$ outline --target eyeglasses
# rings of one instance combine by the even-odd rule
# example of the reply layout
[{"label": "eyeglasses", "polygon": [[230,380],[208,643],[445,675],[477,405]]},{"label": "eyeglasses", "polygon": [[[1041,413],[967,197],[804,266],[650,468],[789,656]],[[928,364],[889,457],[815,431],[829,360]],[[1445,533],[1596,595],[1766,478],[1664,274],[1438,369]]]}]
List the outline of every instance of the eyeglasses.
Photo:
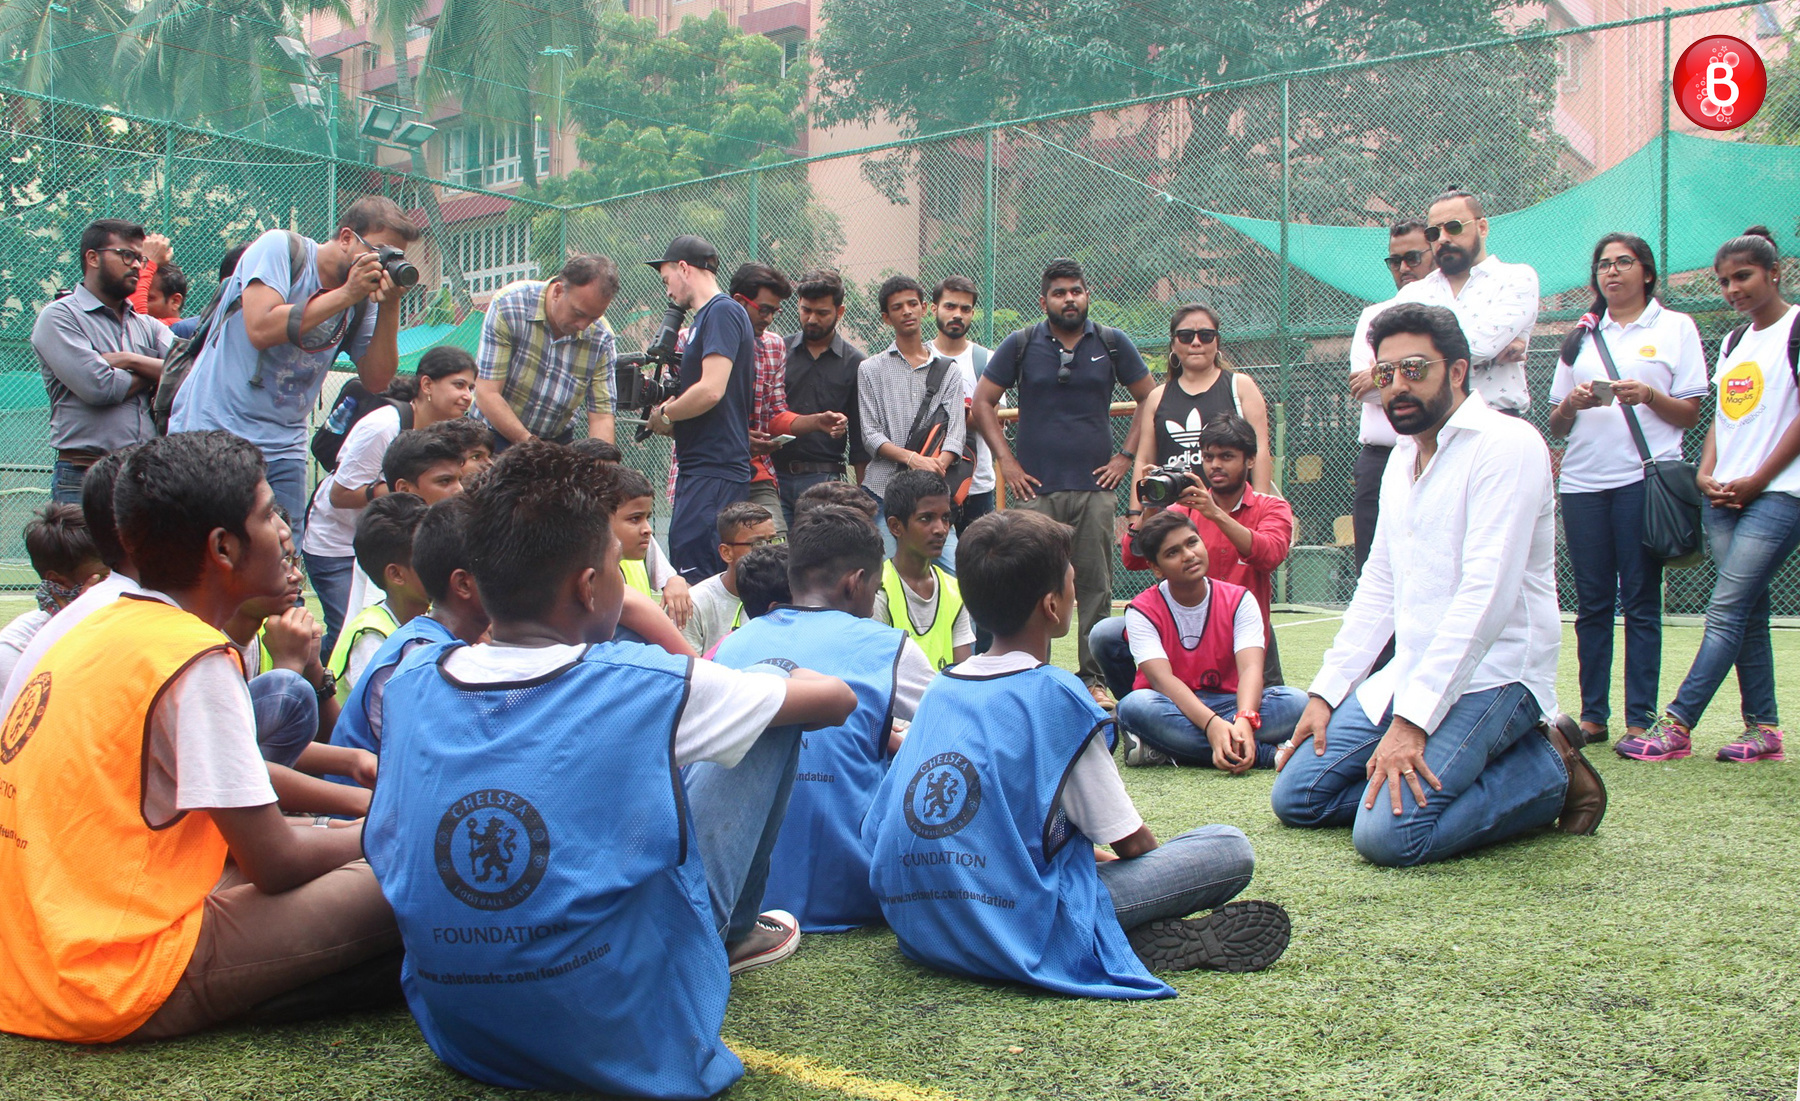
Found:
[{"label": "eyeglasses", "polygon": [[1076,358],[1074,352],[1066,349],[1059,349],[1059,368],[1057,374],[1057,381],[1059,385],[1067,385],[1072,377],[1074,363]]},{"label": "eyeglasses", "polygon": [[788,538],[783,534],[777,534],[772,536],[758,538],[746,541],[727,541],[724,545],[736,548],[748,547],[753,549],[768,546],[778,546],[786,544]]},{"label": "eyeglasses", "polygon": [[1182,328],[1174,331],[1173,337],[1176,342],[1184,344],[1212,344],[1218,339],[1219,330],[1212,328]]},{"label": "eyeglasses", "polygon": [[127,265],[140,266],[148,261],[146,255],[138,250],[119,247],[103,247],[93,250],[99,252],[116,252]]},{"label": "eyeglasses", "polygon": [[1403,265],[1410,268],[1418,266],[1427,254],[1425,250],[1409,250],[1403,253],[1387,255],[1384,260],[1391,270],[1397,270]]},{"label": "eyeglasses", "polygon": [[1433,364],[1447,362],[1443,359],[1428,359],[1421,357],[1409,357],[1398,362],[1377,362],[1373,369],[1373,377],[1378,387],[1385,388],[1393,382],[1397,371],[1409,381],[1418,382],[1426,377],[1428,367]]},{"label": "eyeglasses", "polygon": [[754,311],[757,315],[765,320],[771,319],[782,310],[782,304],[768,304],[744,301],[740,298],[747,309]]},{"label": "eyeglasses", "polygon": [[282,563],[287,569],[298,571],[303,568],[303,557],[300,551],[294,551],[282,555]]},{"label": "eyeglasses", "polygon": [[1621,273],[1629,272],[1639,265],[1639,259],[1629,256],[1614,258],[1603,258],[1595,263],[1595,271],[1602,273],[1607,273],[1615,270]]},{"label": "eyeglasses", "polygon": [[1469,224],[1462,221],[1454,219],[1428,226],[1425,232],[1427,240],[1434,243],[1439,240],[1441,233],[1447,233],[1453,237],[1461,235]]}]

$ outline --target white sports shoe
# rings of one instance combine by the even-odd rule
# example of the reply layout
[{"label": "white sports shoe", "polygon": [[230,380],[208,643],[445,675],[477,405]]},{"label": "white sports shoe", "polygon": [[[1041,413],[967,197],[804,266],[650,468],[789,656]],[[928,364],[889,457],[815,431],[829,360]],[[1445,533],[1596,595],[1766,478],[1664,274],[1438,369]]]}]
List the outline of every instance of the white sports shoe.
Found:
[{"label": "white sports shoe", "polygon": [[1147,767],[1168,765],[1173,763],[1173,757],[1152,746],[1134,734],[1127,732],[1121,732],[1121,739],[1124,749],[1124,763],[1131,767]]}]

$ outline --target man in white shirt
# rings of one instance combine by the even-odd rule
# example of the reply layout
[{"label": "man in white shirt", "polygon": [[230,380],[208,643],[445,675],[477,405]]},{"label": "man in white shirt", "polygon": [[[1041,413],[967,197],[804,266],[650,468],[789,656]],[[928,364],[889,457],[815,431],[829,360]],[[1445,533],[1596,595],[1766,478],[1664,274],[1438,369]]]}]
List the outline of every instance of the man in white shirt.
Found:
[{"label": "man in white shirt", "polygon": [[975,462],[968,492],[957,513],[955,526],[959,536],[973,520],[994,510],[996,484],[991,450],[973,424],[972,399],[976,384],[990,357],[992,351],[968,339],[979,294],[973,281],[963,275],[949,275],[933,287],[930,307],[938,332],[930,347],[933,352],[954,361],[963,373],[971,412],[964,415],[968,437],[975,440]]},{"label": "man in white shirt", "polygon": [[1528,265],[1503,262],[1486,251],[1489,223],[1477,198],[1454,187],[1440,195],[1430,203],[1425,236],[1435,250],[1436,270],[1400,290],[1396,301],[1441,305],[1453,310],[1471,349],[1470,382],[1491,409],[1521,416],[1531,403],[1525,363],[1527,346],[1540,307],[1538,274]]},{"label": "man in white shirt", "polygon": [[[1554,568],[1555,518],[1548,450],[1534,429],[1498,414],[1469,386],[1469,344],[1448,308],[1408,303],[1377,316],[1369,332],[1387,413],[1400,437],[1386,469],[1374,544],[1341,628],[1309,690],[1310,700],[1291,741],[1281,746],[1271,804],[1282,822],[1295,826],[1353,825],[1353,844],[1365,859],[1384,866],[1408,866],[1438,860],[1560,820],[1564,832],[1593,833],[1605,811],[1605,785],[1579,752],[1579,728],[1556,710],[1555,681],[1561,636]],[[1396,652],[1384,669],[1370,673],[1391,634]]]}]

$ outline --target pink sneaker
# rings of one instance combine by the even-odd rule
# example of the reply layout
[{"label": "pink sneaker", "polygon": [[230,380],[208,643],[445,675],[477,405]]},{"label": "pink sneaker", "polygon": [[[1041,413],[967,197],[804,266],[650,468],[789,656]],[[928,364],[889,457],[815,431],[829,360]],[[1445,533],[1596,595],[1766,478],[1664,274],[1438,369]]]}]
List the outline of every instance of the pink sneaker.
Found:
[{"label": "pink sneaker", "polygon": [[1739,741],[1728,744],[1718,751],[1717,760],[1724,762],[1775,761],[1785,760],[1782,745],[1784,732],[1772,726],[1762,725],[1745,731],[1743,738]]},{"label": "pink sneaker", "polygon": [[1691,742],[1689,732],[1671,716],[1665,714],[1657,724],[1644,735],[1624,738],[1615,745],[1615,750],[1621,757],[1642,761],[1665,761],[1691,756]]}]

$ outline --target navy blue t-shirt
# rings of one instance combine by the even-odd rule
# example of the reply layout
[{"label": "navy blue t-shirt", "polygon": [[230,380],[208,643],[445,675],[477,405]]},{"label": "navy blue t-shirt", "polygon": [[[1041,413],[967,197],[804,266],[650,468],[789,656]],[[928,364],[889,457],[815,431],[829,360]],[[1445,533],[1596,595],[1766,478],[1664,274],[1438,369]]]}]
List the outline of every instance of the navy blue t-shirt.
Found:
[{"label": "navy blue t-shirt", "polygon": [[693,474],[749,483],[751,475],[748,428],[756,370],[754,333],[747,312],[734,298],[722,293],[707,301],[694,316],[683,355],[680,376],[684,390],[700,382],[704,357],[720,354],[733,360],[731,374],[722,397],[705,415],[673,423],[673,435],[681,474]]},{"label": "navy blue t-shirt", "polygon": [[1017,388],[1019,415],[1015,454],[1024,471],[1040,481],[1039,492],[1103,491],[1092,474],[1115,453],[1109,413],[1115,382],[1128,387],[1149,375],[1139,351],[1123,333],[1118,334],[1118,361],[1116,368],[1092,320],[1075,348],[1068,382],[1058,382],[1063,346],[1042,322],[1008,336],[991,355],[983,377],[1004,389]]}]

